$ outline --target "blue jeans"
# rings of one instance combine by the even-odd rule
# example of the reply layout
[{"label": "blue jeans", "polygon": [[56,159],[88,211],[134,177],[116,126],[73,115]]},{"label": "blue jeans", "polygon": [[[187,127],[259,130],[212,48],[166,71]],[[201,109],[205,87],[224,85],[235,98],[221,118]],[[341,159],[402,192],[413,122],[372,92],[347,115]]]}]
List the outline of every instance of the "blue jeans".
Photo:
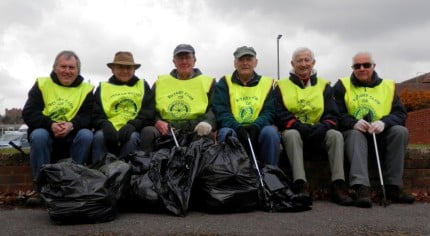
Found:
[{"label": "blue jeans", "polygon": [[51,137],[49,131],[43,128],[37,128],[31,132],[30,137],[30,162],[32,170],[33,179],[36,180],[39,173],[39,170],[42,165],[51,163],[51,158],[53,147],[58,143],[64,143],[68,146],[66,151],[69,155],[74,161],[79,164],[83,164],[88,161],[91,149],[93,138],[93,134],[91,130],[87,129],[81,129],[73,136],[68,136],[64,138],[59,139]]},{"label": "blue jeans", "polygon": [[[95,163],[103,158],[108,152],[108,150],[105,143],[104,135],[102,130],[97,130],[95,133],[94,137],[92,153],[92,163]],[[138,149],[140,142],[140,134],[137,132],[133,132],[128,141],[120,147],[119,155],[120,159],[135,151]]]},{"label": "blue jeans", "polygon": [[[279,161],[280,149],[280,136],[277,129],[273,126],[264,126],[260,133],[258,137],[258,147],[253,147],[256,152],[257,158],[259,157],[264,163],[264,164],[268,164],[277,166]],[[218,132],[217,139],[218,143],[224,142],[227,135],[231,132],[233,137],[237,137],[236,133],[233,129],[229,128],[221,128]]]}]

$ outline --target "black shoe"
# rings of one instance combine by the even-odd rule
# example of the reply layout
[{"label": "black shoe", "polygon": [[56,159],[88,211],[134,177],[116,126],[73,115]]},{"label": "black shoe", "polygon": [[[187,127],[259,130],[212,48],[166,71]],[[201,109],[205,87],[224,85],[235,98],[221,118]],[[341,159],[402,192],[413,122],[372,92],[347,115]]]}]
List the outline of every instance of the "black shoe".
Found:
[{"label": "black shoe", "polygon": [[355,203],[354,201],[355,206],[363,208],[371,208],[372,206],[372,201],[370,195],[370,188],[366,186],[362,185],[354,185],[354,187],[356,194]]},{"label": "black shoe", "polygon": [[33,190],[29,197],[26,201],[26,206],[31,207],[38,207],[43,205],[44,203],[43,199],[42,198],[38,192],[34,191]]},{"label": "black shoe", "polygon": [[408,203],[410,204],[414,202],[415,201],[415,197],[414,196],[403,191],[399,186],[393,185],[386,185],[386,189],[387,199],[395,203]]},{"label": "black shoe", "polygon": [[344,180],[340,179],[337,180],[332,182],[331,189],[331,200],[335,203],[340,204],[338,205],[349,206],[354,204],[354,203],[353,199],[349,196],[348,189],[348,187]]},{"label": "black shoe", "polygon": [[303,204],[308,206],[312,205],[312,199],[309,192],[308,188],[309,188],[307,183],[303,180],[299,179],[300,180],[296,180],[293,184],[293,191],[295,194],[295,196],[294,197],[296,202],[299,202]]}]

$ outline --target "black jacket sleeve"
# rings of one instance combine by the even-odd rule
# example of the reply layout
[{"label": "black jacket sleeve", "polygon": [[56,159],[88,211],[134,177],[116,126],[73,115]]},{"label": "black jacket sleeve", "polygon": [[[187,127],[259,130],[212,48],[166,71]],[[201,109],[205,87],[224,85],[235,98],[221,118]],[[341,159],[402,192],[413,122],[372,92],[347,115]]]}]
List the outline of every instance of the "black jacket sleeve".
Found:
[{"label": "black jacket sleeve", "polygon": [[54,121],[47,116],[43,115],[42,112],[45,106],[43,99],[42,94],[38,86],[37,81],[30,90],[28,94],[28,98],[25,104],[22,112],[23,120],[29,126],[28,132],[31,133],[34,129],[39,128],[43,128],[51,132],[51,126]]},{"label": "black jacket sleeve", "polygon": [[282,94],[281,96],[280,88],[277,86],[275,89],[275,118],[276,122],[275,122],[279,130],[281,131],[287,128],[290,128],[292,124],[297,119],[295,115],[287,109],[283,101]]},{"label": "black jacket sleeve", "polygon": [[328,125],[328,127],[333,129],[337,127],[339,112],[335,102],[333,94],[333,90],[329,83],[327,84],[325,89],[323,93],[324,99],[324,111],[320,119],[320,122],[323,122]]},{"label": "black jacket sleeve", "polygon": [[340,130],[345,130],[352,129],[357,121],[357,120],[354,116],[350,115],[349,115],[344,98],[345,97],[345,93],[346,91],[341,81],[342,80],[338,80],[334,86],[334,96],[335,100],[339,113],[339,121],[338,125]]},{"label": "black jacket sleeve", "polygon": [[395,94],[392,105],[391,111],[388,115],[381,118],[381,122],[382,120],[385,124],[386,129],[387,128],[396,125],[400,125],[405,126],[405,123],[407,118],[407,114],[406,109],[403,104],[402,104],[400,99],[399,96],[394,93]]},{"label": "black jacket sleeve", "polygon": [[101,90],[101,86],[99,85],[96,90],[94,94],[94,98],[95,100],[93,108],[92,118],[93,126],[96,130],[101,129],[104,123],[106,122],[110,122],[107,117],[103,109],[103,107],[100,94]]},{"label": "black jacket sleeve", "polygon": [[74,129],[77,130],[84,128],[91,128],[91,118],[94,105],[94,97],[92,89],[87,95],[77,114],[71,121],[73,124]]}]

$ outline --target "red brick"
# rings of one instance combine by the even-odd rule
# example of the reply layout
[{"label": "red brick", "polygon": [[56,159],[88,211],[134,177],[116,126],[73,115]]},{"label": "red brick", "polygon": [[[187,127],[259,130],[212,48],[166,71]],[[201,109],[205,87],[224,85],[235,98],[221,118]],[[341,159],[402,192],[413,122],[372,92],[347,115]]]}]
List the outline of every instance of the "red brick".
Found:
[{"label": "red brick", "polygon": [[420,110],[411,112],[408,113],[408,118],[406,121],[406,126],[409,130],[409,143],[412,144],[429,144],[430,142],[430,132],[424,132],[422,131],[430,130],[430,120],[429,116],[430,112],[430,109],[424,109]]},{"label": "red brick", "polygon": [[425,187],[429,188],[430,186],[430,176],[423,178],[414,178],[412,181],[412,186],[417,187]]},{"label": "red brick", "polygon": [[406,160],[405,163],[405,168],[408,169],[421,169],[425,168],[430,169],[430,159],[421,160],[417,160],[417,159],[415,160]]},{"label": "red brick", "polygon": [[22,175],[10,175],[8,176],[0,176],[0,185],[4,184],[8,184],[10,185],[24,183],[31,182],[31,176],[29,179],[28,176]]},{"label": "red brick", "polygon": [[31,173],[31,169],[30,166],[26,165],[28,166],[0,166],[0,175],[15,174],[22,174]]},{"label": "red brick", "polygon": [[430,169],[405,169],[404,172],[404,178],[411,178],[416,179],[428,177],[430,176]]}]

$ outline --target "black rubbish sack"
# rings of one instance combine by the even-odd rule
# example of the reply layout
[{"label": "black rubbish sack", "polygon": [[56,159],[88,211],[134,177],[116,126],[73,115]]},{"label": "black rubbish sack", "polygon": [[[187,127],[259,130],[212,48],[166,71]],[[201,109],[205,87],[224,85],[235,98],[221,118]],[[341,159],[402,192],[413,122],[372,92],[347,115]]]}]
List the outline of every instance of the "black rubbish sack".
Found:
[{"label": "black rubbish sack", "polygon": [[208,147],[214,144],[212,139],[204,137],[189,144],[189,146],[185,148],[179,147],[174,147],[170,149],[161,149],[153,154],[151,162],[151,167],[149,171],[149,176],[155,185],[156,190],[162,200],[164,205],[167,210],[178,216],[185,216],[188,210],[189,206],[190,197],[194,180],[201,156]]},{"label": "black rubbish sack", "polygon": [[45,200],[49,216],[54,223],[63,224],[98,223],[113,220],[117,214],[117,202],[121,195],[123,186],[129,183],[129,173],[130,167],[127,163],[118,160],[102,166],[98,169],[92,169],[85,166],[69,162],[62,162],[54,164],[43,165],[40,171],[37,181],[38,188],[43,199]]},{"label": "black rubbish sack", "polygon": [[275,166],[271,165],[267,165],[261,170],[263,177],[265,195],[265,199],[260,199],[263,204],[263,210],[273,212],[297,212],[309,210],[311,209],[311,202],[308,196],[303,196],[299,194],[294,194],[290,187],[292,183],[286,174],[279,168]]},{"label": "black rubbish sack", "polygon": [[120,206],[122,210],[132,211],[137,212],[148,212],[155,213],[164,212],[165,210],[163,203],[161,199],[156,191],[154,184],[149,177],[148,172],[151,167],[151,154],[146,154],[141,151],[137,151],[130,154],[126,158],[131,166],[131,172],[132,174],[128,188],[123,196],[120,201]]},{"label": "black rubbish sack", "polygon": [[257,177],[254,170],[251,165],[250,159],[240,142],[236,137],[228,136],[225,142],[211,146],[207,150],[202,157],[199,167],[198,174],[196,177],[193,195],[193,201],[199,209],[213,213],[238,212],[250,211],[256,208],[258,204],[258,200]]}]

